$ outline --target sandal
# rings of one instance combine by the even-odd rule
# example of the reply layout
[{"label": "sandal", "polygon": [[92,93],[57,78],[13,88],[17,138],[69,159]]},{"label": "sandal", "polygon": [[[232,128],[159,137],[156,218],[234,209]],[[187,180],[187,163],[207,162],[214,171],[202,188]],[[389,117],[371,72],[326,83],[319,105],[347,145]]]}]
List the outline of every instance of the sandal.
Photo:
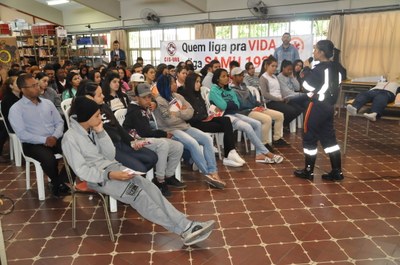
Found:
[{"label": "sandal", "polygon": [[261,163],[270,164],[274,164],[274,163],[278,164],[282,162],[283,161],[283,157],[279,155],[274,154],[272,158],[270,158],[266,156],[265,157],[264,159],[256,159],[256,162]]},{"label": "sandal", "polygon": [[218,189],[224,190],[222,189],[224,189],[226,184],[222,181],[217,179],[212,175],[208,174],[209,175],[205,175],[205,182],[206,182],[210,185]]}]

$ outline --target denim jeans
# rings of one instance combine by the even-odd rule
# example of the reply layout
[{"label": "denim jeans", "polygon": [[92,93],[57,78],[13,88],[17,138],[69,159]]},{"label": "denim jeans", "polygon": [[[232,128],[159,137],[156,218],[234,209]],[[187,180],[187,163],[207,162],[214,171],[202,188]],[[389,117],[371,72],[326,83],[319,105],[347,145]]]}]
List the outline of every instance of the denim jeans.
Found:
[{"label": "denim jeans", "polygon": [[[185,130],[176,130],[172,131],[173,139],[178,141],[183,144],[185,149],[189,150],[190,153],[193,160],[203,174],[215,173],[217,170],[216,161],[214,152],[212,139],[208,134],[203,132],[195,128],[191,127]],[[204,149],[202,151],[201,145]]]},{"label": "denim jeans", "polygon": [[230,115],[225,115],[230,118],[233,126],[234,130],[239,130],[245,132],[248,138],[255,147],[256,151],[256,155],[262,154],[266,154],[270,151],[265,147],[261,141],[261,122],[258,121],[241,114],[228,114]]},{"label": "denim jeans", "polygon": [[372,112],[376,112],[379,118],[382,114],[388,103],[392,102],[395,98],[394,94],[388,91],[378,89],[374,89],[366,92],[361,93],[357,95],[352,105],[358,110],[364,105],[367,103],[372,102],[371,111]]}]

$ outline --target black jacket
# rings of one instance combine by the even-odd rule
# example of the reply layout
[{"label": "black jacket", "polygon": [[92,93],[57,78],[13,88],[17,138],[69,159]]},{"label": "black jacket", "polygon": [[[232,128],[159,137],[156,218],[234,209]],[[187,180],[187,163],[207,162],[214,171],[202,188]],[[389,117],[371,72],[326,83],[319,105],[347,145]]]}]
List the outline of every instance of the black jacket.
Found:
[{"label": "black jacket", "polygon": [[21,98],[18,98],[15,94],[11,92],[7,92],[4,96],[2,101],[1,102],[1,110],[3,115],[3,119],[4,119],[10,132],[10,133],[14,133],[14,131],[8,119],[10,108]]},{"label": "black jacket", "polygon": [[153,130],[150,125],[150,121],[147,110],[142,108],[138,105],[134,103],[130,103],[128,107],[127,113],[125,117],[125,120],[123,124],[124,129],[128,131],[134,129],[136,130],[137,134],[141,137],[147,137],[158,138],[167,137],[167,132],[160,130]]},{"label": "black jacket", "polygon": [[202,97],[200,93],[196,93],[190,94],[186,91],[184,90],[180,90],[182,91],[178,91],[190,104],[192,106],[194,111],[193,116],[188,122],[192,125],[196,123],[200,122],[208,117],[208,112],[206,106],[205,100]]},{"label": "black jacket", "polygon": [[102,104],[100,108],[101,114],[102,116],[103,126],[109,136],[114,143],[119,142],[123,142],[128,145],[131,146],[130,142],[134,140],[129,134],[119,123],[110,108],[107,104]]}]

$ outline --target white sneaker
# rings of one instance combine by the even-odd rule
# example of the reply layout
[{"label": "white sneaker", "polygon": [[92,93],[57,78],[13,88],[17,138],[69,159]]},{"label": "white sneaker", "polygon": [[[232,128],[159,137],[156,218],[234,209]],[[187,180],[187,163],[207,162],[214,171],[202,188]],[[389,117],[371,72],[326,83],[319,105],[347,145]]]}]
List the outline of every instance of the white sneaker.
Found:
[{"label": "white sneaker", "polygon": [[195,222],[193,221],[188,229],[181,234],[181,236],[183,240],[184,245],[188,246],[193,245],[202,241],[203,241],[208,238],[212,231],[215,225],[215,221],[213,220],[209,220],[211,221],[203,222]]},{"label": "white sneaker", "polygon": [[240,167],[244,165],[233,160],[228,158],[224,158],[223,161],[223,165],[233,167]]},{"label": "white sneaker", "polygon": [[282,162],[283,161],[283,157],[279,155],[274,155],[273,158],[272,158],[275,163],[277,163],[277,164]]},{"label": "white sneaker", "polygon": [[373,112],[374,113],[364,113],[363,116],[368,119],[368,120],[376,122],[374,121],[376,121],[377,113]]},{"label": "white sneaker", "polygon": [[245,165],[246,161],[240,157],[240,156],[235,149],[232,149],[228,154],[227,158],[243,165],[244,163]]},{"label": "white sneaker", "polygon": [[349,103],[346,107],[348,113],[353,116],[357,114],[357,109],[350,104]]},{"label": "white sneaker", "polygon": [[196,164],[197,163],[193,163],[192,166],[192,170],[195,171],[199,171],[199,169]]}]

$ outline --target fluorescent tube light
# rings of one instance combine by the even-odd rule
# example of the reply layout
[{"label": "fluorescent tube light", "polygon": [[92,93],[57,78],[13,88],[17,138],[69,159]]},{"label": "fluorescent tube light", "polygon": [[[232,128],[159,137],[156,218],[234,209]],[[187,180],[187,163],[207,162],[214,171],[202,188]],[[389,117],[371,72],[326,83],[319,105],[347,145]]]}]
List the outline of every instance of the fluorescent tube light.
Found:
[{"label": "fluorescent tube light", "polygon": [[71,1],[67,0],[50,0],[52,1],[47,1],[47,4],[51,6],[54,5],[56,5],[68,3]]}]

